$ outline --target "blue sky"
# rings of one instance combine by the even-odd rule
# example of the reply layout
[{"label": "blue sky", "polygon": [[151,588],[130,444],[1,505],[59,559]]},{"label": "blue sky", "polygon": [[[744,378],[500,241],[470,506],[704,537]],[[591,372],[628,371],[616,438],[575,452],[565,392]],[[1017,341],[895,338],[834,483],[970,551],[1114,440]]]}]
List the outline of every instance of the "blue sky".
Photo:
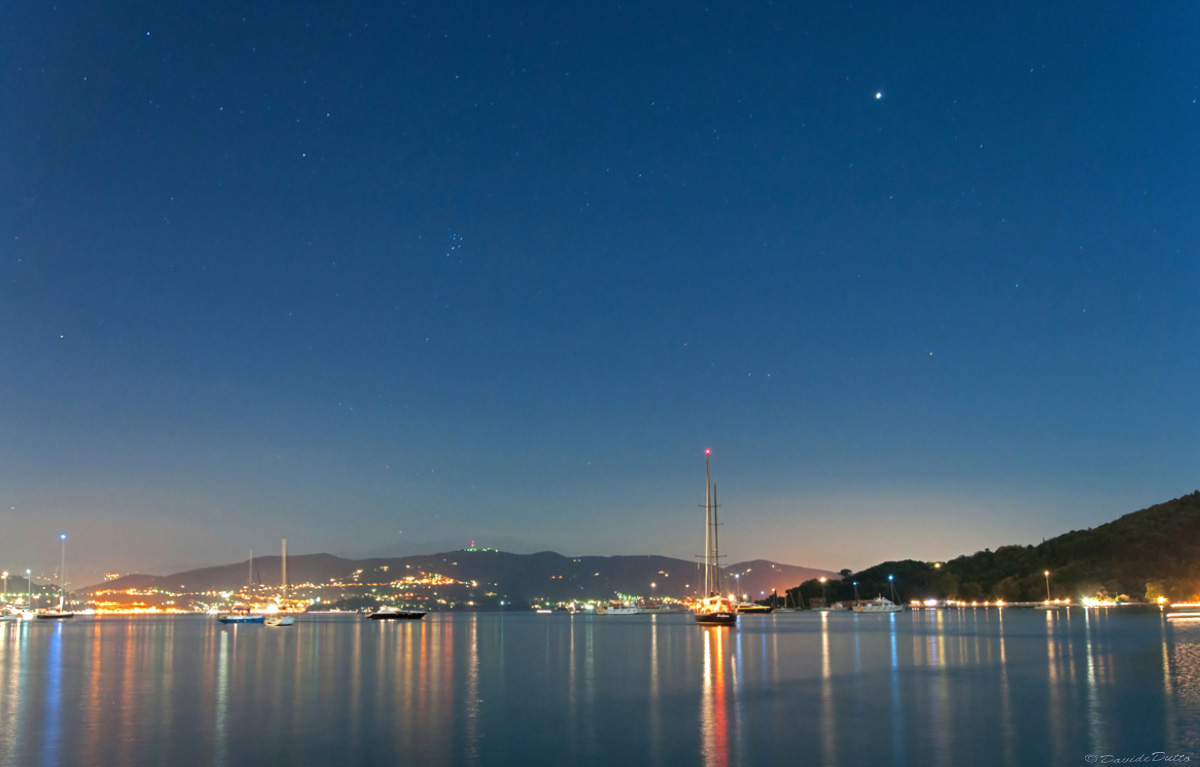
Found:
[{"label": "blue sky", "polygon": [[53,569],[65,530],[77,572],[159,570],[243,559],[247,549],[355,554],[424,553],[468,544],[580,554],[659,553],[689,558],[702,549],[703,448],[712,447],[728,555],[837,569],[897,558],[936,559],[1083,528],[1196,489],[1200,264],[1196,229],[1200,68],[1193,40],[1200,10],[1179,4],[1150,14],[1126,4],[899,7],[883,3],[822,7],[785,3],[381,4],[345,9],[286,3],[95,7],[74,2],[10,6],[0,27],[0,178],[0,436],[0,567]]}]

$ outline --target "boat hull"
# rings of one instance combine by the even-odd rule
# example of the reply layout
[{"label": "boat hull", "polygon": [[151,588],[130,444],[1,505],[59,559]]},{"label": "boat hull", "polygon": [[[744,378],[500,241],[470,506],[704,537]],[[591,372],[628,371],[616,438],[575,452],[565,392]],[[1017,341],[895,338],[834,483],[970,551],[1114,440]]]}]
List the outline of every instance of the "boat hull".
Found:
[{"label": "boat hull", "polygon": [[737,612],[740,614],[769,614],[771,613],[776,609],[772,606],[754,605],[739,606],[737,608]]},{"label": "boat hull", "polygon": [[736,612],[715,612],[713,613],[695,613],[695,620],[698,625],[715,625],[719,626],[736,625],[738,616]]},{"label": "boat hull", "polygon": [[261,615],[218,615],[217,620],[222,623],[233,624],[265,623],[265,616]]},{"label": "boat hull", "polygon": [[45,613],[36,613],[35,618],[42,620],[60,620],[71,619],[75,616],[73,613],[59,612],[47,612]]},{"label": "boat hull", "polygon": [[426,614],[425,612],[403,611],[396,611],[394,612],[378,613],[373,613],[367,616],[371,620],[421,620]]},{"label": "boat hull", "polygon": [[285,616],[273,615],[265,618],[264,623],[265,625],[275,627],[285,627],[294,625],[296,619],[292,616]]},{"label": "boat hull", "polygon": [[886,598],[878,597],[872,600],[855,604],[852,608],[853,612],[867,614],[876,613],[881,614],[896,613],[900,612],[904,609],[902,605],[898,605]]}]

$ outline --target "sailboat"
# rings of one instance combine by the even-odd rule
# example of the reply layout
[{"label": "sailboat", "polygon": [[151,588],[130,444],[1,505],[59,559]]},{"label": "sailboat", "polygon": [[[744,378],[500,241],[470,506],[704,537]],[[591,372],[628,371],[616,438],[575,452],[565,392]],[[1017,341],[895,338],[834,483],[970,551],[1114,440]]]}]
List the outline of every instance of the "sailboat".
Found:
[{"label": "sailboat", "polygon": [[[218,613],[216,618],[218,622],[238,624],[241,623],[263,623],[265,620],[265,616],[261,614],[252,613],[248,607],[244,606],[230,611]],[[253,585],[253,548],[250,551],[248,570],[248,583]]]},{"label": "sailboat", "polygon": [[698,625],[737,625],[737,611],[732,602],[721,593],[719,554],[717,539],[716,486],[711,482],[710,463],[711,449],[706,449],[706,499],[704,589],[705,596],[695,605],[693,612]]},{"label": "sailboat", "polygon": [[[264,621],[265,625],[273,627],[284,627],[294,625],[295,620],[294,616],[284,613],[274,613],[266,616]],[[287,563],[287,554],[286,537],[282,541],[281,570],[281,574],[283,601],[283,606],[286,610],[287,588],[287,571],[286,567]]]},{"label": "sailboat", "polygon": [[60,569],[60,582],[59,586],[60,590],[60,596],[57,608],[50,608],[36,612],[36,619],[58,620],[74,618],[74,613],[65,610],[65,547],[66,535],[61,533],[60,538],[62,545],[62,551]]}]

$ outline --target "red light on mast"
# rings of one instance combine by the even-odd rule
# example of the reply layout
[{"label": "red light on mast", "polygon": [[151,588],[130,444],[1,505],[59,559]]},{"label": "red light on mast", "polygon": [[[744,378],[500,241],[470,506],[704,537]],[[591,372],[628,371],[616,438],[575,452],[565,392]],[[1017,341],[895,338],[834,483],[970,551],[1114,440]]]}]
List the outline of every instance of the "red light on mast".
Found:
[{"label": "red light on mast", "polygon": [[711,454],[711,449],[705,449],[705,452],[706,456]]}]

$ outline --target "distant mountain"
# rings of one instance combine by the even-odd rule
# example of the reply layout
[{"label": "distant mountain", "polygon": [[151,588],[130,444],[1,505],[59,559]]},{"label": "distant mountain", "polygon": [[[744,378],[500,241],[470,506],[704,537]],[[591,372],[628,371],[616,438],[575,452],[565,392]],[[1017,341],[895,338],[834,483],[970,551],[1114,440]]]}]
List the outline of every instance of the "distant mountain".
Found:
[{"label": "distant mountain", "polygon": [[[695,594],[701,577],[697,563],[663,556],[600,556],[566,557],[551,551],[525,555],[483,550],[461,550],[430,555],[352,560],[325,554],[288,556],[287,563],[289,584],[390,580],[409,572],[435,573],[457,580],[496,585],[494,590],[513,599],[609,599],[618,594],[679,597]],[[198,569],[165,576],[130,575],[80,590],[89,594],[101,589],[160,589],[184,592],[232,591],[250,582],[278,585],[282,577],[280,556],[269,556],[234,564]],[[757,599],[777,588],[780,592],[810,578],[837,575],[823,570],[757,560],[725,567],[725,589],[731,593],[736,589]]]},{"label": "distant mountain", "polygon": [[[1200,491],[1129,514],[1095,528],[1063,534],[1037,545],[1009,545],[940,563],[905,561],[886,562],[826,585],[831,599],[852,599],[855,580],[863,597],[889,593],[888,575],[894,575],[894,583],[901,598],[955,598],[970,600],[1040,601],[1047,597],[1047,579],[1052,598],[1108,597],[1152,601],[1160,595],[1174,601],[1200,598]],[[803,585],[805,599],[821,595],[821,584],[810,582]]]}]

